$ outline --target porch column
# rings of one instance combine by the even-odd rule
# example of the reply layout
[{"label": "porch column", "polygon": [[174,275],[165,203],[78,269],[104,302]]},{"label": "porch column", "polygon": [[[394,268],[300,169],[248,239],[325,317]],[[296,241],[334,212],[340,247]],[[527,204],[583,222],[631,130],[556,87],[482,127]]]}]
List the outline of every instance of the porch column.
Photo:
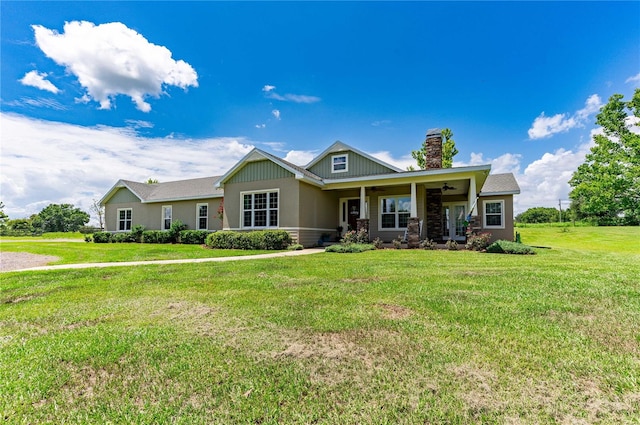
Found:
[{"label": "porch column", "polygon": [[366,195],[365,188],[363,185],[360,189],[360,214],[359,219],[363,219],[367,218],[365,209],[366,207]]},{"label": "porch column", "polygon": [[411,186],[411,206],[410,217],[416,217],[418,216],[417,209],[417,204],[416,187],[416,183],[412,181]]},{"label": "porch column", "polygon": [[475,205],[477,196],[476,185],[476,181],[475,176],[471,175],[469,184],[468,201],[468,213],[469,215],[473,215],[473,207],[477,208],[477,205]]}]

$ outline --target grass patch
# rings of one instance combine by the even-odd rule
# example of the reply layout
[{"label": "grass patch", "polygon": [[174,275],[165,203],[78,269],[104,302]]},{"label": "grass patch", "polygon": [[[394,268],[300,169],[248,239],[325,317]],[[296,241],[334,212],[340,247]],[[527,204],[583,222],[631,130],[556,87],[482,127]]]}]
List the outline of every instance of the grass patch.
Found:
[{"label": "grass patch", "polygon": [[133,243],[103,244],[68,242],[47,242],[43,241],[38,243],[19,241],[13,242],[3,241],[0,247],[1,251],[12,252],[26,252],[34,254],[55,256],[61,259],[49,264],[73,264],[82,263],[105,262],[139,261],[219,257],[252,255],[275,252],[263,250],[222,250],[206,249],[199,245],[167,244],[137,244]]},{"label": "grass patch", "polygon": [[631,253],[640,254],[640,226],[620,226],[602,227],[582,226],[578,227],[568,226],[559,227],[549,226],[533,226],[529,227],[519,227],[515,230],[520,233],[522,243],[532,246],[542,246],[574,250]]},{"label": "grass patch", "polygon": [[577,247],[540,250],[536,256],[497,256],[468,251],[380,250],[353,255],[328,254],[236,262],[3,274],[0,283],[0,412],[7,423],[471,423],[634,423],[640,414],[640,254]]}]

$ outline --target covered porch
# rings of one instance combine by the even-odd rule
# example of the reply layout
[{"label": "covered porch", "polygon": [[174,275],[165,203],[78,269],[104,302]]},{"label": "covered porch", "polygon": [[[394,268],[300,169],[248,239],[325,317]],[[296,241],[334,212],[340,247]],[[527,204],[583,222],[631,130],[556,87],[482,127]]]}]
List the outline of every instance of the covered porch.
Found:
[{"label": "covered porch", "polygon": [[449,240],[465,241],[468,216],[478,216],[477,197],[489,171],[488,165],[454,170],[449,169],[411,172],[405,172],[388,179],[363,179],[359,181],[332,183],[324,190],[334,190],[338,199],[338,226],[342,228],[342,233],[351,230],[367,229],[371,239],[379,238],[385,242],[389,242],[407,233],[407,241],[410,247],[417,247],[420,240],[428,239],[438,242]]}]

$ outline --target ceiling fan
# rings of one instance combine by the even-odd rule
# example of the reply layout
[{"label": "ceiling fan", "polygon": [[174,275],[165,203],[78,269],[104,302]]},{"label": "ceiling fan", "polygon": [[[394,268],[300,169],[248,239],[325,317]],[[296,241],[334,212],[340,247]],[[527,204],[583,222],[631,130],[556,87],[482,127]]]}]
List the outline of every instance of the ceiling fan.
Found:
[{"label": "ceiling fan", "polygon": [[443,186],[442,187],[442,191],[454,190],[457,188],[450,186],[445,182]]}]

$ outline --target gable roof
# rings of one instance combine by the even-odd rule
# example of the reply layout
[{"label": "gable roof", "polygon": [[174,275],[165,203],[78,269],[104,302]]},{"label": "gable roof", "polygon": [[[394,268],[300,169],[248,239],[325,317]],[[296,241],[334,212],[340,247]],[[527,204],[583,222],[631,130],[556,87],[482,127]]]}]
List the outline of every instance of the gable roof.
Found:
[{"label": "gable roof", "polygon": [[215,187],[221,176],[208,177],[150,184],[120,179],[100,201],[100,204],[104,204],[121,188],[126,188],[144,203],[201,199],[224,197],[223,190]]},{"label": "gable roof", "polygon": [[313,173],[305,169],[276,156],[257,148],[255,148],[233,166],[229,171],[219,178],[216,184],[216,188],[222,188],[225,182],[229,180],[234,175],[244,167],[247,163],[257,161],[268,160],[278,165],[288,171],[294,174],[295,178],[319,186],[323,186],[324,184],[321,178]]},{"label": "gable roof", "polygon": [[359,150],[340,141],[335,141],[331,146],[326,149],[303,168],[309,169],[326,157],[327,155],[338,152],[352,151],[378,164],[397,172],[401,172],[404,171],[396,167]]},{"label": "gable roof", "polygon": [[489,174],[480,192],[480,196],[488,196],[499,195],[516,194],[520,194],[520,188],[512,173],[504,173],[500,174]]}]

